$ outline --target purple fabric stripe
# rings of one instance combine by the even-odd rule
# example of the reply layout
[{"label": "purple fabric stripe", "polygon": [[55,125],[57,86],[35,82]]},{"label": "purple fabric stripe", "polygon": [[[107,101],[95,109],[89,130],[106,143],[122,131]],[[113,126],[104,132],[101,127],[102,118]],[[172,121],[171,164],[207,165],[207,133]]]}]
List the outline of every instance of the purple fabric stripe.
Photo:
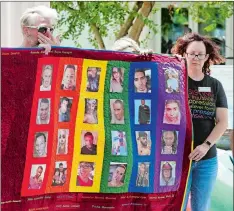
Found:
[{"label": "purple fabric stripe", "polygon": [[[155,176],[154,189],[156,193],[175,191],[179,188],[182,166],[184,149],[186,129],[186,113],[185,100],[185,85],[187,78],[185,78],[186,74],[183,71],[180,66],[170,63],[158,63],[159,85],[158,90],[159,94],[158,99],[160,99],[163,101],[158,102],[158,114],[156,130],[156,149],[157,149],[156,153],[155,172]],[[180,101],[180,108],[181,116],[180,125],[164,124],[163,121],[164,110],[165,104],[165,100],[169,100],[171,99]],[[161,153],[161,140],[162,130],[174,130],[178,131],[178,141],[177,154],[167,155]],[[160,177],[161,161],[176,161],[175,172],[175,181],[174,185],[170,186],[160,186]],[[177,70],[179,74],[179,87],[180,93],[165,93],[165,84],[164,71],[169,68],[172,68]]]}]

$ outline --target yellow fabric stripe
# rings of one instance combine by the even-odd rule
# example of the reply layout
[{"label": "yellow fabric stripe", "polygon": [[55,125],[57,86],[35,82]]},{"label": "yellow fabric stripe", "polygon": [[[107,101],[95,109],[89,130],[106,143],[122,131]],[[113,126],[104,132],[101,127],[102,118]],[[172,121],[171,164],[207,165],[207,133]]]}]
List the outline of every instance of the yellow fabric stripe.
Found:
[{"label": "yellow fabric stripe", "polygon": [[[74,147],[72,168],[69,189],[70,192],[100,192],[100,184],[102,171],[104,152],[105,139],[103,114],[104,84],[106,72],[107,61],[89,60],[85,59],[83,63],[82,72],[82,77],[78,108],[77,112],[76,121],[74,140]],[[76,186],[77,177],[78,171],[78,166],[81,161],[95,162],[93,184],[92,186]],[[81,141],[82,143],[81,134],[82,130],[88,131],[88,130],[92,131],[96,131],[98,133],[97,148],[97,155],[86,155],[80,154],[81,150]],[[98,99],[98,106],[97,111],[98,115],[98,124],[87,124],[83,123],[85,108],[85,98]],[[98,92],[86,92],[87,80],[87,67],[99,67],[101,68],[99,84],[99,88]]]}]

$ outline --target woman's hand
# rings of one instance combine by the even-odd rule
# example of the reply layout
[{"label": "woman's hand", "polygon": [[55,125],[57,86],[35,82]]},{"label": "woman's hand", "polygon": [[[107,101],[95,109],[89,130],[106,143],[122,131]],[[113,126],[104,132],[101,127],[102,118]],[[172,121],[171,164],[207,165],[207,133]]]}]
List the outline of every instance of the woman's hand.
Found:
[{"label": "woman's hand", "polygon": [[59,46],[60,44],[60,38],[59,34],[55,39],[52,35],[49,37],[48,37],[39,32],[38,33],[38,42],[41,43],[37,46],[39,47],[43,47],[45,50],[45,54],[48,55],[48,54],[51,50],[51,46]]},{"label": "woman's hand", "polygon": [[206,154],[210,148],[206,143],[204,143],[198,146],[190,153],[189,158],[191,160],[198,161],[202,159]]},{"label": "woman's hand", "polygon": [[55,37],[52,35],[49,37],[48,37],[43,34],[39,32],[38,33],[38,41],[42,44],[49,44],[53,46],[59,46],[60,44],[60,37],[59,35]]},{"label": "woman's hand", "polygon": [[51,45],[49,44],[39,44],[38,47],[41,47],[45,49],[45,54],[48,55],[48,54],[51,50]]},{"label": "woman's hand", "polygon": [[153,50],[151,49],[141,49],[139,52],[140,54],[144,56],[148,56],[149,54],[153,54]]}]

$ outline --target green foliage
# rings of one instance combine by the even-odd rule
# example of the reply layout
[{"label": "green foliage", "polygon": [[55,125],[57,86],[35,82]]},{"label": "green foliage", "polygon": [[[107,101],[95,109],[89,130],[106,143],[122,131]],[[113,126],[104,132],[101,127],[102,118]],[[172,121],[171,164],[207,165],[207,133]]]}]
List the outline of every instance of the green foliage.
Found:
[{"label": "green foliage", "polygon": [[224,2],[197,2],[190,5],[190,13],[192,18],[195,22],[202,23],[206,23],[207,26],[204,29],[204,31],[209,32],[213,31],[219,23],[220,24],[222,25],[225,20],[233,15],[234,9],[233,5],[234,6],[233,2],[228,2],[222,1]]},{"label": "green foliage", "polygon": [[[59,14],[59,18],[58,27],[62,26],[65,30],[63,33],[62,38],[69,39],[74,39],[76,46],[81,47],[79,39],[86,26],[89,32],[87,38],[92,44],[96,48],[100,47],[100,43],[97,42],[97,37],[102,38],[115,38],[119,32],[120,28],[129,16],[141,18],[146,26],[155,34],[158,33],[158,27],[153,20],[147,17],[144,17],[132,9],[129,2],[123,2],[115,1],[111,2],[107,1],[96,1],[91,2],[79,1],[74,2],[68,1],[51,1],[51,6],[57,10]],[[162,23],[166,23],[161,26],[162,32],[165,36],[171,29],[172,23],[177,24],[185,24],[187,21],[187,9],[184,9],[184,4],[187,4],[189,9],[189,14],[195,22],[202,23],[206,23],[205,31],[209,32],[215,29],[217,25],[222,23],[233,14],[233,2],[198,2],[181,2],[176,9],[173,4],[168,7],[169,11],[162,8]],[[157,12],[164,3],[155,4],[155,5],[150,14]],[[142,42],[146,43],[146,39]]]},{"label": "green foliage", "polygon": [[59,14],[59,18],[58,27],[64,26],[67,30],[63,33],[62,37],[66,39],[70,37],[77,41],[85,27],[88,26],[89,28],[89,34],[87,38],[95,47],[97,47],[97,43],[92,30],[91,29],[94,25],[98,30],[101,37],[107,37],[110,32],[109,28],[111,27],[114,29],[113,34],[117,34],[119,29],[116,27],[113,28],[113,26],[119,26],[123,24],[125,20],[127,14],[136,15],[130,13],[129,8],[128,2],[51,2],[51,6],[56,9]]}]

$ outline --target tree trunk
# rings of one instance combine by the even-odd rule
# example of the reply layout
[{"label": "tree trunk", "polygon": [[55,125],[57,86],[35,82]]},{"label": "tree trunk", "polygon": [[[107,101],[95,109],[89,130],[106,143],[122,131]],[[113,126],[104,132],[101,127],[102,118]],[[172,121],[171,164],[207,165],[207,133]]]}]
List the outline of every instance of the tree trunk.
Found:
[{"label": "tree trunk", "polygon": [[99,49],[106,49],[105,46],[104,42],[98,28],[95,24],[90,25],[91,28],[94,34],[94,35],[99,47]]},{"label": "tree trunk", "polygon": [[126,21],[121,27],[119,32],[116,38],[116,40],[120,39],[121,38],[124,36],[126,36],[128,33],[129,28],[131,27],[135,18],[135,16],[131,14],[133,13],[137,13],[140,9],[141,8],[143,3],[142,1],[137,1],[139,2],[136,2],[132,10],[132,11],[128,17]]},{"label": "tree trunk", "polygon": [[[105,45],[101,35],[99,31],[99,28],[95,25],[97,24],[89,24],[90,27],[94,34],[94,36],[98,44],[100,50],[101,49],[105,49]],[[86,7],[85,9],[85,5],[84,2],[77,2],[79,6],[80,9],[84,11],[85,11]]]},{"label": "tree trunk", "polygon": [[[139,16],[135,21],[131,28],[129,33],[129,37],[137,42],[139,39],[141,33],[143,29],[145,24],[144,23],[143,21]],[[153,7],[155,3],[156,2],[144,2],[141,9],[140,14],[144,17],[148,17],[153,8]]]}]

